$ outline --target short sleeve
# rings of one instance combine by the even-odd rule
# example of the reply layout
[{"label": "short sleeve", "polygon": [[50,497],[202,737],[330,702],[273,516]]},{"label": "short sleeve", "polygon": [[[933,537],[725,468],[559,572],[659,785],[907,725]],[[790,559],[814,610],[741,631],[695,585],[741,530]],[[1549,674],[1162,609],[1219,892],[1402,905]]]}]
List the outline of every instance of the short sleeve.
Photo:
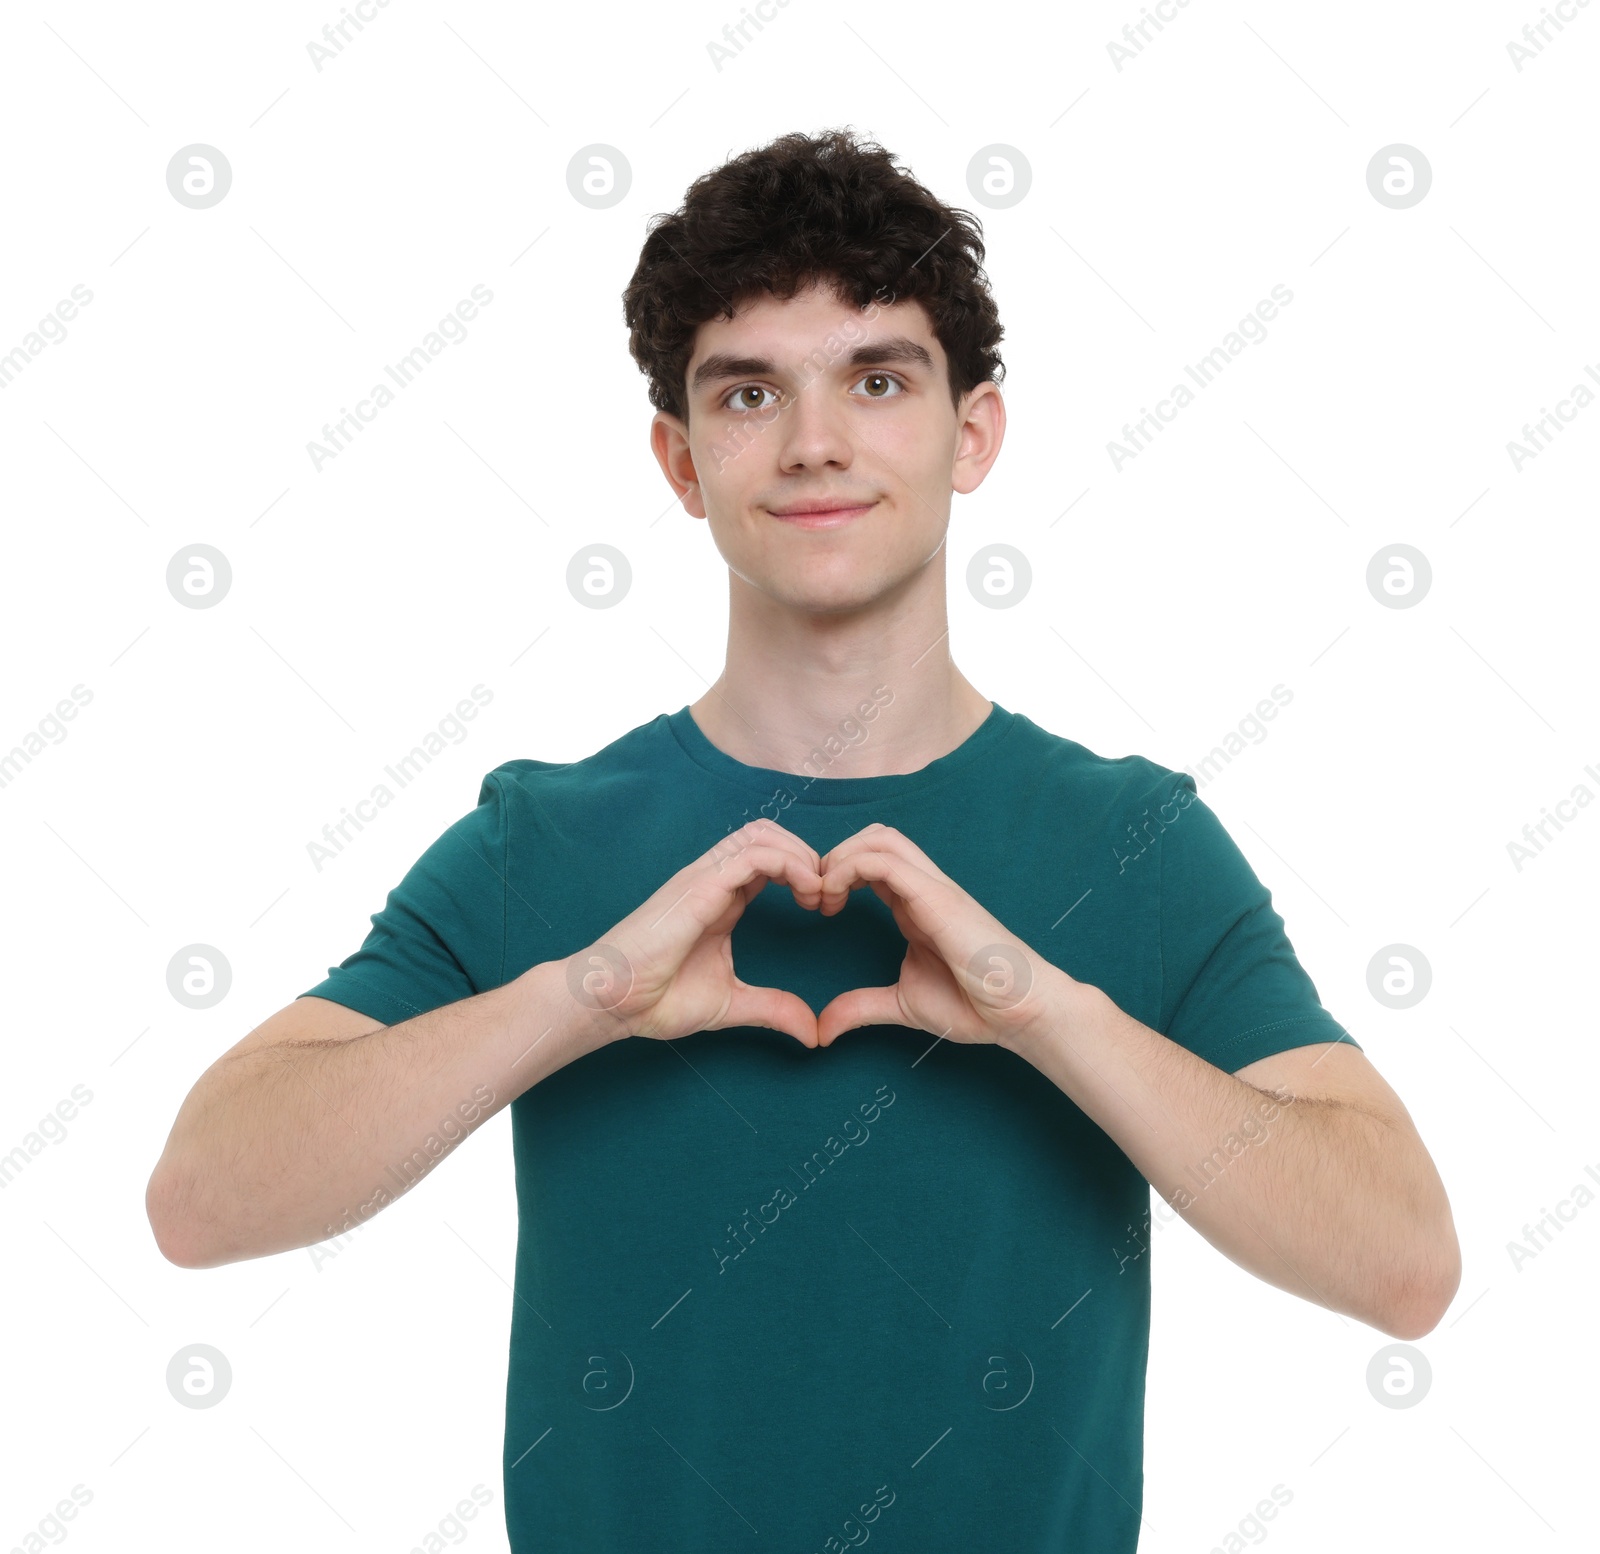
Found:
[{"label": "short sleeve", "polygon": [[503,984],[506,940],[509,826],[501,775],[496,771],[484,776],[476,808],[454,823],[422,853],[371,920],[371,930],[358,950],[330,970],[326,978],[300,995],[332,1000],[391,1025]]},{"label": "short sleeve", "polygon": [[1268,891],[1212,809],[1198,796],[1192,775],[1169,772],[1153,797],[1160,819],[1160,1032],[1228,1073],[1282,1050],[1319,1043],[1342,1042],[1361,1048],[1321,1003],[1313,981],[1299,961]]}]

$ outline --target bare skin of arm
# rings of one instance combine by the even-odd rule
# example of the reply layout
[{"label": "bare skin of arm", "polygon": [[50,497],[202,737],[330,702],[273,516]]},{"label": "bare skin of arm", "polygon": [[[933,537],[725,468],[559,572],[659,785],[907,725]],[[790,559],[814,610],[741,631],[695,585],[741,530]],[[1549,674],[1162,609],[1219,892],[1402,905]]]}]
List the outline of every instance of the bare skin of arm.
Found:
[{"label": "bare skin of arm", "polygon": [[732,834],[672,877],[596,945],[565,960],[541,962],[505,985],[388,1026],[332,1001],[303,996],[270,1017],[209,1067],[186,1096],[147,1187],[146,1209],[161,1252],[180,1267],[204,1268],[310,1245],[361,1222],[399,1196],[474,1129],[541,1079],[610,1042],[630,1035],[669,1040],[691,1032],[752,1025],[777,1029],[814,1048],[818,1035],[814,1012],[793,993],[743,984],[733,973],[730,934],[744,907],[772,879],[786,884],[803,907],[821,902],[815,849],[770,821],[757,821]]},{"label": "bare skin of arm", "polygon": [[[1122,1010],[1108,994],[1029,950],[904,834],[875,822],[833,848],[824,859],[824,916],[835,914],[855,888],[872,888],[889,907],[909,946],[896,984],[842,992],[818,1013],[823,1046],[857,1024],[899,1023],[959,1042],[998,1043],[1034,1066],[1104,1130],[1158,1193],[1221,1252],[1264,1281],[1404,1339],[1422,1337],[1436,1326],[1459,1289],[1462,1254],[1442,1179],[1399,1097],[1357,1047],[1342,1042],[1288,1049],[1228,1072]],[[1132,1225],[1118,1268],[1145,1249]]]}]

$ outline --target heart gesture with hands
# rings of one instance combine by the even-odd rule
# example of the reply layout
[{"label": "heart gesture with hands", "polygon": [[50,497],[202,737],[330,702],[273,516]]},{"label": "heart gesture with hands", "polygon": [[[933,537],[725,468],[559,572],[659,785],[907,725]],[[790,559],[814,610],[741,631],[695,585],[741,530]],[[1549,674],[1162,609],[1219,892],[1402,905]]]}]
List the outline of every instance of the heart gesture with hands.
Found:
[{"label": "heart gesture with hands", "polygon": [[[681,869],[600,941],[565,959],[567,987],[611,1039],[631,1035],[667,1040],[704,1030],[757,1025],[782,1031],[809,1047],[826,1046],[847,1029],[870,1024],[900,1024],[962,1043],[999,1043],[1026,1033],[1046,1008],[1051,989],[1065,974],[1024,945],[898,830],[875,822],[820,857],[814,848],[773,821],[751,822]],[[894,985],[853,989],[834,997],[818,1017],[794,992],[746,984],[734,971],[730,934],[750,900],[770,883],[786,884],[800,907],[833,916],[843,909],[852,890],[869,886],[889,907],[909,947]]]},{"label": "heart gesture with hands", "polygon": [[1027,1031],[1046,1009],[1050,980],[1066,975],[1022,943],[899,830],[875,822],[837,845],[818,863],[822,879],[821,913],[828,917],[842,910],[852,889],[868,886],[888,905],[908,946],[896,984],[848,990],[827,1003],[818,1017],[819,1045],[826,1046],[845,1030],[867,1024],[900,1024],[965,1044],[1000,1044]]}]

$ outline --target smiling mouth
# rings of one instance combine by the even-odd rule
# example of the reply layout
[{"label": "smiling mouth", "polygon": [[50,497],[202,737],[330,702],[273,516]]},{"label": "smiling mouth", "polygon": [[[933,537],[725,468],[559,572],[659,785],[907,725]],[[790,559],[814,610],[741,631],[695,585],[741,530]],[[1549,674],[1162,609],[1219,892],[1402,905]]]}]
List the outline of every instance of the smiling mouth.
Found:
[{"label": "smiling mouth", "polygon": [[857,504],[838,506],[815,506],[807,504],[788,509],[769,509],[770,514],[780,520],[803,528],[822,528],[839,526],[867,513],[876,503],[871,501]]}]

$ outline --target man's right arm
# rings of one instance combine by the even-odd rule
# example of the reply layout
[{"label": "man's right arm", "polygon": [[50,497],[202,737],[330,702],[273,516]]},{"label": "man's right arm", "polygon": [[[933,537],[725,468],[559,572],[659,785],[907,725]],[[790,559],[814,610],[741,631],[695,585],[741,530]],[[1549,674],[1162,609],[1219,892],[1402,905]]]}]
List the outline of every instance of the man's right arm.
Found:
[{"label": "man's right arm", "polygon": [[472,1130],[549,1073],[627,1033],[614,1017],[571,996],[564,961],[543,962],[503,986],[388,1026],[326,998],[300,997],[254,1030],[203,1073],[183,1103],[146,1190],[147,1212],[161,1253],[181,1267],[204,1268],[306,1246],[353,1227],[400,1195]]},{"label": "man's right arm", "polygon": [[783,880],[803,907],[817,910],[822,893],[816,849],[776,824],[762,819],[733,832],[672,876],[600,942],[566,959],[539,963],[504,985],[388,1027],[328,999],[302,996],[259,1027],[207,1069],[186,1097],[147,1188],[145,1205],[160,1251],[178,1266],[203,1268],[307,1246],[354,1227],[397,1197],[476,1126],[546,1076],[587,1053],[630,1035],[671,1041],[691,1032],[755,1025],[783,1031],[809,1047],[817,1046],[816,1014],[794,992],[746,984],[734,972],[730,936],[746,905],[769,881]]}]

